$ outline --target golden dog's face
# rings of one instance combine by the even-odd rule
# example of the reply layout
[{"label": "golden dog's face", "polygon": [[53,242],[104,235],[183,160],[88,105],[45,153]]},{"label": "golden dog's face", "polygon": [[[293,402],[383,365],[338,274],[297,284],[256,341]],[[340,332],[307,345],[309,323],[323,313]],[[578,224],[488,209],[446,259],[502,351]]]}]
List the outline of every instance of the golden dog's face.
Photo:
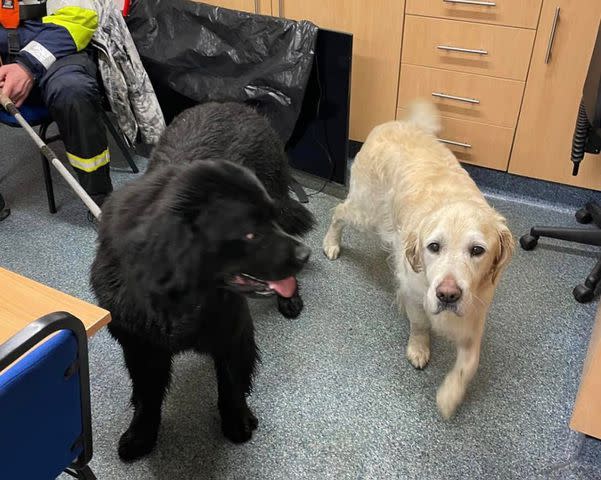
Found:
[{"label": "golden dog's face", "polygon": [[415,272],[423,271],[427,280],[428,288],[424,304],[425,309],[433,315],[448,311],[461,317],[469,307],[484,303],[480,296],[494,285],[510,259],[514,248],[513,238],[503,218],[495,212],[467,202],[462,202],[441,208],[423,220],[417,230],[408,235],[405,252],[410,265]]}]

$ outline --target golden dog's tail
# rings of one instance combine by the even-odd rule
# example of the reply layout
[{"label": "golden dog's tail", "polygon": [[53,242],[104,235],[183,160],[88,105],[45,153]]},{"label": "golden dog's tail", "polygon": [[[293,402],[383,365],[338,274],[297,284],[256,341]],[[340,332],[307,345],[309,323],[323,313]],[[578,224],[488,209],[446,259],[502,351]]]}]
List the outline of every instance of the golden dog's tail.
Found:
[{"label": "golden dog's tail", "polygon": [[431,102],[426,100],[415,100],[408,105],[408,114],[405,119],[405,120],[414,124],[419,128],[430,134],[436,135],[442,130],[439,112],[435,105]]}]

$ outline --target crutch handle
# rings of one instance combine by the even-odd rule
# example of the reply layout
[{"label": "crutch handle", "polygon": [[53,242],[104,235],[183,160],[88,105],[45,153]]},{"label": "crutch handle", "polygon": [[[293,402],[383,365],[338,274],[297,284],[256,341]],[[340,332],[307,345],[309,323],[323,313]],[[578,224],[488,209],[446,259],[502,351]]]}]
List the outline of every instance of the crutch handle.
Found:
[{"label": "crutch handle", "polygon": [[7,111],[12,115],[13,115],[16,110],[17,112],[16,107],[10,98],[3,94],[2,90],[0,88],[0,105]]}]

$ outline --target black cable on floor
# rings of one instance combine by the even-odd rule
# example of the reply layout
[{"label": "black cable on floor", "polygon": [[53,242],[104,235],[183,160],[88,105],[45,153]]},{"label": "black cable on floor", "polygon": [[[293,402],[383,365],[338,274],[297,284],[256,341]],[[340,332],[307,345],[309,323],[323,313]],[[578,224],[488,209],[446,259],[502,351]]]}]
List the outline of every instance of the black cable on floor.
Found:
[{"label": "black cable on floor", "polygon": [[[317,195],[323,192],[327,185],[333,181],[335,170],[335,166],[329,150],[329,142],[326,119],[323,122],[323,129],[326,145],[322,144],[317,137],[313,129],[313,137],[315,141],[324,152],[328,160],[330,168],[330,172],[327,178],[319,189],[311,193],[307,193],[308,197]],[[316,109],[315,118],[318,119],[320,113],[323,94],[325,90],[322,86],[320,79],[318,62],[315,60],[316,75],[318,87],[318,92],[319,92]]]}]

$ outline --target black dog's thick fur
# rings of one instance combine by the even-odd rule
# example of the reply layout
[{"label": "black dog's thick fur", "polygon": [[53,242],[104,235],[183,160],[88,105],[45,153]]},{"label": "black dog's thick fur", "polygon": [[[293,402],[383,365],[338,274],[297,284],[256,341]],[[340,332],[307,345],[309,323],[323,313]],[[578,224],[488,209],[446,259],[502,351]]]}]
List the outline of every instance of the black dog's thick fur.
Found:
[{"label": "black dog's thick fur", "polygon": [[[169,128],[176,134],[164,136],[153,153],[148,170],[150,172],[170,164],[195,161],[199,159],[225,159],[244,166],[252,170],[263,184],[275,202],[278,213],[277,221],[284,231],[291,235],[303,236],[316,224],[313,215],[298,202],[290,197],[291,177],[287,159],[282,142],[268,120],[249,107],[239,103],[209,103],[198,107],[189,109],[177,117]],[[278,297],[278,309],[286,318],[296,318],[302,312],[303,302],[298,289],[291,298]],[[181,152],[186,152],[186,156],[182,158]]]},{"label": "black dog's thick fur", "polygon": [[[263,291],[297,274],[307,260],[310,250],[288,234],[303,234],[313,225],[313,216],[288,196],[289,175],[281,144],[266,120],[247,107],[235,104],[208,104],[185,111],[169,127],[153,153],[147,173],[110,197],[104,205],[99,230],[98,249],[91,273],[91,283],[100,305],[113,313],[109,330],[122,346],[126,365],[132,380],[133,420],[119,441],[119,456],[125,460],[133,460],[151,451],[156,443],[163,399],[169,384],[172,358],[175,353],[190,349],[209,354],[214,358],[218,384],[218,401],[223,433],[235,443],[249,440],[258,422],[246,403],[258,357],[252,320],[244,293]],[[255,175],[239,164],[255,171]]]}]

